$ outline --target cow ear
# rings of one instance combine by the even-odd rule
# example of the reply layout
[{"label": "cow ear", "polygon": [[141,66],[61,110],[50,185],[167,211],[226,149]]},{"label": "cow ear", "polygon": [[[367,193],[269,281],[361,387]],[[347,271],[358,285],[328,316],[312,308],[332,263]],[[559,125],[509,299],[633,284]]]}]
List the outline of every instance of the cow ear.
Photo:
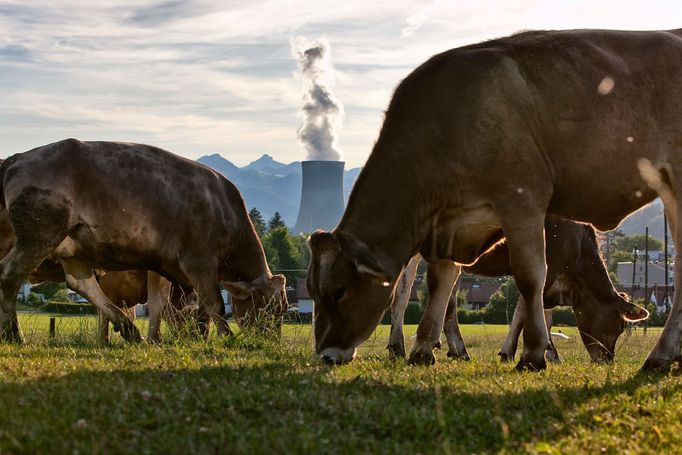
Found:
[{"label": "cow ear", "polygon": [[253,285],[247,282],[224,282],[223,285],[227,290],[234,298],[242,300],[250,298],[253,293],[255,289]]},{"label": "cow ear", "polygon": [[635,322],[647,319],[650,315],[648,311],[643,307],[634,304],[629,301],[627,294],[619,293],[619,297],[617,305],[619,310],[623,316],[624,320],[630,322]]},{"label": "cow ear", "polygon": [[275,274],[270,278],[270,282],[275,284],[274,285],[277,287],[285,287],[286,285],[286,277],[282,274]]},{"label": "cow ear", "polygon": [[392,280],[388,274],[375,258],[365,243],[354,237],[348,236],[339,236],[342,251],[346,257],[354,263],[357,269],[358,273],[369,276],[374,281],[384,286],[388,286]]},{"label": "cow ear", "polygon": [[635,322],[645,320],[650,316],[650,312],[643,307],[635,306],[637,305],[632,305],[635,309],[635,311],[628,311],[623,314],[624,319],[629,322]]},{"label": "cow ear", "polygon": [[324,251],[330,251],[340,252],[341,248],[339,242],[331,232],[317,230],[309,237],[308,242],[312,253],[318,255]]}]

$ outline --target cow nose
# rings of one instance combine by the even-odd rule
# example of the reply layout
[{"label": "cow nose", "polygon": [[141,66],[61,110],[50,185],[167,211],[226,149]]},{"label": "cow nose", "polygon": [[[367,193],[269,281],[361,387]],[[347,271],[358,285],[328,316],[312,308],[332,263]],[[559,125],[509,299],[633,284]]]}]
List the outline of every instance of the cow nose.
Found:
[{"label": "cow nose", "polygon": [[339,365],[351,362],[354,359],[356,351],[355,348],[346,349],[332,348],[326,348],[321,351],[321,358],[323,362],[329,365]]},{"label": "cow nose", "polygon": [[321,358],[324,364],[331,366],[336,364],[336,362],[335,358],[332,357],[327,355],[322,355]]}]

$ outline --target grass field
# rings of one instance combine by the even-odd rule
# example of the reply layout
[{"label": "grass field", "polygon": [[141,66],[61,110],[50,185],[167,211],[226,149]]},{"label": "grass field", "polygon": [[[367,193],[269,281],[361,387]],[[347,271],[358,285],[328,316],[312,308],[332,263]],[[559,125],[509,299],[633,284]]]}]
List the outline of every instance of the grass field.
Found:
[{"label": "grass field", "polygon": [[263,340],[240,334],[229,339],[213,338],[207,342],[182,340],[158,346],[124,344],[116,334],[110,347],[98,347],[94,340],[95,317],[58,317],[56,338],[47,336],[48,318],[43,315],[20,315],[28,343],[24,346],[0,345],[0,453],[444,453],[528,452],[533,453],[669,453],[678,452],[682,438],[682,377],[675,374],[641,375],[637,373],[658,332],[642,333],[641,329],[621,337],[615,365],[591,365],[574,329],[562,329],[572,339],[555,341],[563,361],[541,373],[519,373],[497,360],[496,353],[505,334],[506,326],[463,326],[463,333],[474,361],[451,361],[438,351],[436,367],[410,367],[403,361],[387,361],[384,348],[389,327],[383,327],[361,348],[357,361],[334,369],[319,364],[312,356],[309,326],[286,326],[282,341]]}]

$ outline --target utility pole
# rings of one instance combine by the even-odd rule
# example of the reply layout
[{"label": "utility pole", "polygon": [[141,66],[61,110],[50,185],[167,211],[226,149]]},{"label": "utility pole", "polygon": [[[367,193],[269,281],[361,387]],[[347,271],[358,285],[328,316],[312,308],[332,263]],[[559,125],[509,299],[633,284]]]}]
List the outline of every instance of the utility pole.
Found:
[{"label": "utility pole", "polygon": [[632,290],[633,300],[635,297],[635,281],[636,273],[637,253],[637,249],[636,244],[633,249],[633,259],[632,280]]},{"label": "utility pole", "polygon": [[669,300],[669,293],[668,289],[669,283],[669,276],[668,253],[668,231],[667,218],[665,208],[663,213],[664,219],[664,262],[665,278],[664,299],[666,311],[670,311]]},{"label": "utility pole", "polygon": [[649,262],[648,247],[649,231],[647,226],[645,229],[645,268],[644,273],[645,271],[645,275],[644,282],[645,280],[644,289],[645,305],[648,305],[649,301],[648,288],[648,264]]}]

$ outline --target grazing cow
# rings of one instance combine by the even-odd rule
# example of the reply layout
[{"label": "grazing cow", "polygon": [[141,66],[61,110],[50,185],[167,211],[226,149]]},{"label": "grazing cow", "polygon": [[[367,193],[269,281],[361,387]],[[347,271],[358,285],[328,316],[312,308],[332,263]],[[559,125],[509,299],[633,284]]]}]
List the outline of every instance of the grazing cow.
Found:
[{"label": "grazing cow", "polygon": [[209,319],[217,324],[219,333],[229,333],[219,286],[220,281],[232,293],[234,307],[243,307],[252,320],[271,319],[279,325],[286,306],[283,275],[271,275],[264,253],[237,188],[221,175],[202,165],[148,145],[108,142],[85,142],[69,139],[9,157],[0,167],[3,206],[7,208],[17,243],[0,263],[0,280],[3,339],[22,341],[16,314],[15,300],[20,283],[48,257],[58,260],[63,268],[67,284],[102,310],[127,341],[141,341],[139,332],[131,320],[104,295],[97,282],[93,269],[116,270],[152,270],[185,287],[192,287],[197,293],[201,309],[203,332],[207,333]]},{"label": "grazing cow", "polygon": [[[657,193],[641,178],[638,163],[645,158],[669,190],[672,201],[663,200],[673,227],[676,255],[682,254],[682,223],[677,223],[675,209],[682,179],[682,30],[641,32],[590,30],[528,32],[448,51],[431,58],[399,84],[390,103],[380,135],[354,187],[341,222],[332,232],[316,232],[310,239],[312,254],[307,284],[315,303],[315,349],[327,362],[347,362],[353,358],[357,346],[370,336],[390,302],[400,273],[412,256],[419,252],[430,265],[428,284],[441,315],[458,273],[455,263],[471,264],[505,235],[514,278],[526,304],[523,351],[517,369],[546,369],[544,353],[550,341],[543,316],[542,298],[546,275],[544,222],[547,213],[590,223],[600,230],[614,229],[625,216],[656,198]],[[682,331],[682,294],[676,292],[671,315],[657,343],[642,368],[667,370],[679,356]],[[675,269],[675,282],[682,282],[682,268]]]},{"label": "grazing cow", "polygon": [[[135,318],[133,307],[139,303],[147,303],[149,314],[148,341],[160,342],[160,323],[163,315],[174,328],[184,321],[179,321],[177,315],[184,302],[184,296],[179,286],[171,287],[171,283],[157,273],[138,270],[114,271],[101,274],[98,279],[100,287],[106,296],[131,319]],[[46,259],[29,276],[30,283],[51,282],[64,282],[66,278],[60,262],[52,259]],[[4,257],[11,249],[16,241],[7,210],[3,208],[0,211],[0,257]],[[105,313],[98,309],[98,340],[104,343],[109,341],[109,324],[110,320]]]},{"label": "grazing cow", "polygon": [[[617,339],[624,330],[626,321],[634,321],[648,318],[648,311],[629,302],[624,295],[617,292],[613,286],[599,251],[594,230],[591,226],[568,221],[558,217],[548,216],[545,225],[546,235],[547,277],[543,299],[548,331],[551,327],[551,308],[561,304],[573,306],[582,340],[592,360],[597,362],[613,360]],[[392,323],[388,349],[391,356],[405,356],[404,338],[402,330],[402,316],[406,308],[410,289],[420,257],[416,255],[407,265],[400,280],[391,309]],[[463,267],[463,271],[476,275],[499,276],[511,274],[507,244],[503,241],[480,257],[473,265]],[[448,343],[448,357],[470,358],[458,327],[456,309],[456,286],[448,302],[445,318],[445,332]],[[509,333],[499,354],[503,361],[513,360],[523,323],[525,305],[523,299],[519,298]],[[431,363],[436,359],[417,350],[410,357],[410,363],[426,362]],[[545,353],[548,359],[558,360],[558,354],[552,343]],[[419,346],[425,341],[418,339],[414,346]]]}]

